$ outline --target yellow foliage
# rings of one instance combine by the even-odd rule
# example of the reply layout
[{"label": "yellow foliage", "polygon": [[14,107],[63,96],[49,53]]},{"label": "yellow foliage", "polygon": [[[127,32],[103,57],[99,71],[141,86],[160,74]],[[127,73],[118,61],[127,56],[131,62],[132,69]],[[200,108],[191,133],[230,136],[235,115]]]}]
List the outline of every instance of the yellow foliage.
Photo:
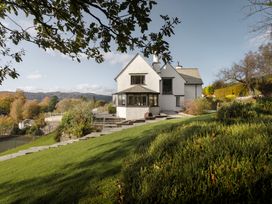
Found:
[{"label": "yellow foliage", "polygon": [[233,95],[237,97],[238,96],[243,96],[247,95],[247,91],[246,87],[242,84],[239,83],[226,87],[218,89],[215,90],[214,94],[216,97],[217,98],[223,99],[227,97],[225,96],[232,95]]}]

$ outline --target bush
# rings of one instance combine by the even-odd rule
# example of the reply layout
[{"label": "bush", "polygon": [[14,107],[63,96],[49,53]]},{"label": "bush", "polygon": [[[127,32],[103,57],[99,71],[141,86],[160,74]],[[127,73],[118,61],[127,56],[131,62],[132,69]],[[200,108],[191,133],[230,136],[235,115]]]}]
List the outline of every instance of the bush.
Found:
[{"label": "bush", "polygon": [[207,110],[211,109],[211,103],[205,98],[200,98],[190,101],[186,101],[185,104],[185,113],[191,114],[194,115],[198,115],[202,114]]},{"label": "bush", "polygon": [[111,114],[116,114],[116,107],[115,107],[111,104],[109,104],[108,107],[108,113]]},{"label": "bush", "polygon": [[260,97],[262,98],[257,98],[256,103],[256,109],[259,113],[268,114],[272,114],[272,97]]},{"label": "bush", "polygon": [[230,123],[228,122],[247,121],[258,116],[253,104],[251,103],[232,102],[232,103],[225,105],[220,108],[217,113],[217,119],[223,122]]},{"label": "bush", "polygon": [[26,134],[34,136],[39,136],[43,135],[43,131],[36,125],[33,125],[33,126],[26,128]]},{"label": "bush", "polygon": [[200,122],[194,122],[176,128],[171,131],[158,134],[144,149],[142,144],[136,150],[123,164],[122,178],[125,203],[216,203],[220,200],[220,203],[272,203],[271,193],[272,187],[272,166],[270,156],[272,152],[271,144],[272,140],[271,138],[272,128],[269,121],[264,120],[260,123],[251,123],[228,125],[214,121]]},{"label": "bush", "polygon": [[92,131],[93,115],[91,111],[92,110],[87,103],[82,103],[71,110],[65,113],[62,119],[61,124],[62,129],[63,133],[69,135],[79,137],[83,136],[91,132]]}]

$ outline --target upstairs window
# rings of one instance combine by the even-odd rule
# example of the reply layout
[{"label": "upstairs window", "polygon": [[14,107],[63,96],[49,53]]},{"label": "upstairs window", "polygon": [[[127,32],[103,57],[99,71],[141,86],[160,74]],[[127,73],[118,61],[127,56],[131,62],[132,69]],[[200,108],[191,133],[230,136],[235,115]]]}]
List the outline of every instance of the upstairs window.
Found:
[{"label": "upstairs window", "polygon": [[145,76],[143,75],[132,75],[131,78],[131,85],[141,85],[145,84]]},{"label": "upstairs window", "polygon": [[172,78],[166,78],[162,80],[162,88],[163,94],[172,94]]}]

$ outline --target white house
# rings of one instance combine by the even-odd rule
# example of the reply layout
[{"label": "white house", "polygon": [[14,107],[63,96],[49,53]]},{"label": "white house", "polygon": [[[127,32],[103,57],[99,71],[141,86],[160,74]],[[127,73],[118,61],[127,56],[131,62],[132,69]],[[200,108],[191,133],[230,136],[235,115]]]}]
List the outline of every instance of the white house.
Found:
[{"label": "white house", "polygon": [[202,88],[203,83],[197,68],[184,68],[180,66],[174,68],[171,64],[167,63],[161,67],[158,56],[153,56],[153,62],[151,66],[141,55],[137,54],[124,68],[117,76],[115,80],[117,83],[117,91],[113,96],[114,102],[117,108],[117,116],[122,118],[131,119],[137,119],[144,118],[145,113],[151,113],[157,116],[160,112],[179,111],[184,108],[184,102],[188,100],[192,100],[201,96]]}]

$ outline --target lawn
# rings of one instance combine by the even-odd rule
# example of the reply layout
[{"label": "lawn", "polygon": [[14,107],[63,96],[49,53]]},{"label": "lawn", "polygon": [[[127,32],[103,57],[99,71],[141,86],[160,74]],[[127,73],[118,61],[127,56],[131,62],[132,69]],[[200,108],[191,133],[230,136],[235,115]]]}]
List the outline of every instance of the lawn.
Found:
[{"label": "lawn", "polygon": [[[0,203],[97,203],[109,203],[116,202],[120,199],[119,192],[121,195],[120,181],[121,171],[123,160],[132,154],[141,143],[162,132],[171,130],[175,126],[197,120],[205,120],[211,116],[202,116],[200,117],[161,121],[156,123],[135,127],[101,137],[79,142],[69,145],[32,154],[6,161],[0,163]],[[42,144],[37,141],[37,145]]]},{"label": "lawn", "polygon": [[55,132],[49,134],[48,135],[42,136],[29,143],[22,145],[19,146],[15,148],[10,149],[1,153],[0,152],[0,156],[6,155],[9,154],[18,152],[18,151],[27,149],[31,147],[37,146],[50,145],[56,143],[54,139],[55,136]]}]

